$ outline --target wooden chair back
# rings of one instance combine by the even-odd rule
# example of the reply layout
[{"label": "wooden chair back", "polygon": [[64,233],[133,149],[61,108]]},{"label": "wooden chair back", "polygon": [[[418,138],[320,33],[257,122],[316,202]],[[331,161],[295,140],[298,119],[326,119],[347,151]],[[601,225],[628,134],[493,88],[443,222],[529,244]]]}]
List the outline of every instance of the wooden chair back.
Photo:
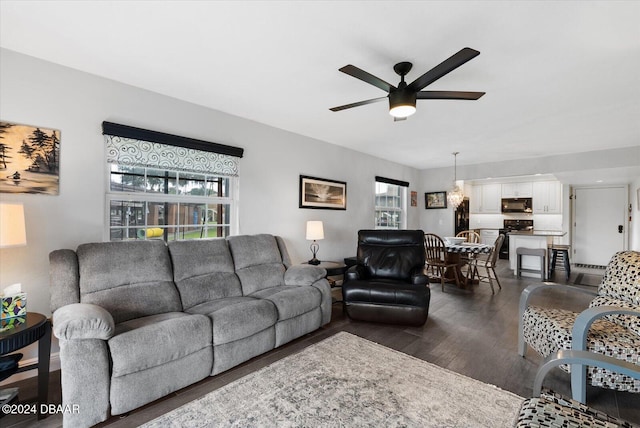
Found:
[{"label": "wooden chair back", "polygon": [[463,237],[465,238],[465,242],[474,243],[480,243],[480,235],[476,232],[468,230],[466,231],[462,231],[457,234],[456,237]]}]

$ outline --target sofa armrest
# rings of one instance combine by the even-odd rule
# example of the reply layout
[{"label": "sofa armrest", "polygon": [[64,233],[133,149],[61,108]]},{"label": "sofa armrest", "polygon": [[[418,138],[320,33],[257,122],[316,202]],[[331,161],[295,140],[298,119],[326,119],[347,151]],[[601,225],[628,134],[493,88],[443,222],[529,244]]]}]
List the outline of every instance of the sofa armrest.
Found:
[{"label": "sofa armrest", "polygon": [[526,345],[523,332],[524,325],[523,324],[523,315],[529,304],[530,299],[536,294],[544,290],[552,289],[559,290],[563,290],[585,294],[593,296],[597,296],[597,293],[592,291],[577,287],[567,285],[555,284],[551,285],[547,284],[534,284],[526,287],[521,294],[519,304],[519,322],[518,335],[519,333],[518,342],[518,352],[520,356],[525,356]]},{"label": "sofa armrest", "polygon": [[75,303],[61,307],[53,313],[53,332],[56,337],[60,339],[70,340],[79,339],[95,339],[108,340],[113,336],[115,329],[115,324],[112,315],[102,307],[96,305],[84,303]]},{"label": "sofa armrest", "polygon": [[312,265],[295,265],[287,269],[284,276],[285,285],[311,285],[320,279],[325,278],[327,273],[325,269]]}]

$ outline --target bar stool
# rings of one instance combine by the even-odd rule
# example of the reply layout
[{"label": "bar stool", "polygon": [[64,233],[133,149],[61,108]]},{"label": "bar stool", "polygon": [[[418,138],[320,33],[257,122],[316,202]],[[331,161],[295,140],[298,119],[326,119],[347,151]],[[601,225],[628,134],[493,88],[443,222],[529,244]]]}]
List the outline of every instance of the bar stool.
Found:
[{"label": "bar stool", "polygon": [[[518,247],[516,250],[517,260],[517,267],[516,269],[517,277],[521,277],[521,272],[539,273],[541,276],[541,281],[545,281],[547,277],[546,273],[547,261],[547,250],[540,248],[533,249],[533,248]],[[522,263],[521,263],[523,254],[524,255],[540,257],[540,269],[534,269],[522,268]]]},{"label": "bar stool", "polygon": [[551,254],[550,266],[549,273],[549,278],[553,275],[558,259],[561,259],[563,267],[558,269],[564,269],[565,273],[566,281],[568,281],[571,273],[569,254],[571,246],[570,245],[552,244],[550,248]]}]

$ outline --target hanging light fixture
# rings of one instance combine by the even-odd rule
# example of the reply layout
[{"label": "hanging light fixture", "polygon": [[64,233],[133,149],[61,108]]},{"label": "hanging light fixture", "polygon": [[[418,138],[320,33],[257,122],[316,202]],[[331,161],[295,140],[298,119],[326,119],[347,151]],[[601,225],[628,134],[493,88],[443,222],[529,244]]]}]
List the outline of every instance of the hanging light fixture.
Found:
[{"label": "hanging light fixture", "polygon": [[453,152],[454,158],[454,185],[453,190],[448,192],[447,199],[448,203],[452,206],[454,210],[461,204],[464,198],[464,194],[462,189],[457,180],[457,156],[460,152]]}]

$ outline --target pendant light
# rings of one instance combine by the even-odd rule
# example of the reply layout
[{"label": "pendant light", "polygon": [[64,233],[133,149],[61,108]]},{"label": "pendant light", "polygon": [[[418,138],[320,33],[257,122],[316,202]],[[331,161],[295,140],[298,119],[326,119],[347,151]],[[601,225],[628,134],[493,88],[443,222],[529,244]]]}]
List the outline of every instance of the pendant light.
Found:
[{"label": "pendant light", "polygon": [[460,152],[453,152],[454,158],[454,185],[453,190],[449,191],[447,195],[447,199],[448,203],[452,206],[454,210],[461,204],[464,198],[464,194],[463,191],[458,183],[457,178],[457,156]]}]

